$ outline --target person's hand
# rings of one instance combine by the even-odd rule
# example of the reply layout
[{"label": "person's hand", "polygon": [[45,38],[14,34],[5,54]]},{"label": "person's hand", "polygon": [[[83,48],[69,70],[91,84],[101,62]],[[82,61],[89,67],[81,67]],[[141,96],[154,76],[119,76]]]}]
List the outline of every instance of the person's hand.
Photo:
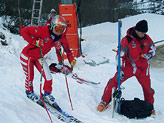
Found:
[{"label": "person's hand", "polygon": [[150,52],[146,54],[141,54],[141,58],[142,57],[148,60],[151,58],[153,53],[151,52]]},{"label": "person's hand", "polygon": [[141,57],[144,57],[145,54],[141,54]]},{"label": "person's hand", "polygon": [[56,41],[54,43],[56,49],[61,49],[61,45],[62,47],[61,42],[57,41]]},{"label": "person's hand", "polygon": [[43,39],[38,39],[40,40],[36,40],[36,46],[39,47],[40,47],[44,46],[44,42]]},{"label": "person's hand", "polygon": [[75,63],[76,65],[76,60],[74,58],[71,62],[71,67],[74,67]]},{"label": "person's hand", "polygon": [[66,67],[68,66],[64,66],[61,68],[61,72],[66,75],[70,74],[72,72],[71,68]]}]

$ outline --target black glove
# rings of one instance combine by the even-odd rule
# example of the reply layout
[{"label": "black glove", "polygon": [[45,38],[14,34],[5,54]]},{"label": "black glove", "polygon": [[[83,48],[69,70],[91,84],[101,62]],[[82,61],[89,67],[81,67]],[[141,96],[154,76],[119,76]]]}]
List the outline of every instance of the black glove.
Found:
[{"label": "black glove", "polygon": [[113,93],[113,97],[118,99],[119,98],[122,96],[122,91],[121,90],[117,90]]},{"label": "black glove", "polygon": [[120,80],[124,80],[124,72],[122,71],[120,71]]}]

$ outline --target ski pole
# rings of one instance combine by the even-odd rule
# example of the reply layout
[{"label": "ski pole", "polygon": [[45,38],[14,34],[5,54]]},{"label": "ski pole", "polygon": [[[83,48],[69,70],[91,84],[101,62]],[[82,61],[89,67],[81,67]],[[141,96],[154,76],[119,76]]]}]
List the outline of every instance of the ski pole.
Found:
[{"label": "ski pole", "polygon": [[[118,90],[120,90],[120,66],[121,68],[120,63],[121,65],[120,59],[121,45],[121,27],[122,25],[121,20],[118,20]],[[119,97],[118,108],[118,112],[120,115],[120,99]]]},{"label": "ski pole", "polygon": [[44,107],[48,115],[51,122],[52,123],[53,123],[53,122],[49,113],[43,99],[42,92],[42,84],[43,70],[43,59],[42,48],[40,46],[40,50],[41,60],[41,64],[42,68],[41,71],[40,84],[40,96]]},{"label": "ski pole", "polygon": [[[64,70],[64,73],[66,82],[67,90],[69,98],[69,99],[71,106],[71,107],[73,111],[73,107],[70,95],[68,84],[66,74]],[[59,52],[60,52],[61,59],[62,57],[62,63],[64,67],[64,59],[60,48]]]}]

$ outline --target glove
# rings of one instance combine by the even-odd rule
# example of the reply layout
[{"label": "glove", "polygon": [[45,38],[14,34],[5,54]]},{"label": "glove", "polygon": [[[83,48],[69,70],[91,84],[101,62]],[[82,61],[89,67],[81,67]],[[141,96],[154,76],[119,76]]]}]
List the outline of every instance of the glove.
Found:
[{"label": "glove", "polygon": [[61,72],[56,66],[58,65],[56,63],[52,63],[49,67],[51,73],[60,73]]},{"label": "glove", "polygon": [[150,52],[146,54],[141,54],[141,58],[142,57],[148,60],[149,59],[153,56],[152,54],[154,53]]},{"label": "glove", "polygon": [[43,39],[38,39],[40,40],[36,40],[36,46],[39,47],[40,47],[44,46],[44,42]]},{"label": "glove", "polygon": [[141,57],[144,57],[145,54],[141,54]]},{"label": "glove", "polygon": [[71,62],[71,67],[72,67],[76,64],[76,60],[74,58]]},{"label": "glove", "polygon": [[61,49],[61,43],[59,41],[55,41],[57,42],[54,42],[55,48],[57,49]]},{"label": "glove", "polygon": [[117,99],[119,99],[122,95],[122,91],[121,90],[117,90],[113,93],[113,97]]},{"label": "glove", "polygon": [[64,66],[61,68],[61,72],[66,75],[70,74],[72,72],[71,68],[68,67],[68,66]]}]

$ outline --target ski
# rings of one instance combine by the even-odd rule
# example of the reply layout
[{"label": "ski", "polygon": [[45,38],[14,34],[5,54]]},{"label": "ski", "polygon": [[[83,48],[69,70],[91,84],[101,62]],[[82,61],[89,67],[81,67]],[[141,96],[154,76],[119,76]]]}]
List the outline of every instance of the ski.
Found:
[{"label": "ski", "polygon": [[113,95],[115,91],[115,87],[113,87],[112,90],[111,100],[112,102],[111,107],[112,111],[111,109],[112,113],[112,118],[114,118],[115,106],[116,100],[114,96]]},{"label": "ski", "polygon": [[[54,116],[61,121],[65,123],[82,123],[82,122],[73,116],[72,116],[65,112],[60,108],[61,109],[56,109],[56,106],[48,104],[49,103],[45,102],[46,107],[48,111],[49,113],[50,111],[50,115],[51,113],[53,117]],[[43,108],[44,108],[44,106],[41,99],[40,99],[36,102],[35,103],[39,105]],[[31,100],[30,97],[29,99]],[[32,101],[34,102],[33,99]]]},{"label": "ski", "polygon": [[124,89],[124,87],[120,88],[120,90],[117,89],[117,91],[115,87],[113,87],[112,90],[111,101],[112,101],[111,105],[112,117],[113,119],[114,117],[114,113],[116,113],[114,112],[119,113],[118,111],[119,109],[118,110],[119,106],[118,108],[119,104],[119,101],[122,95],[122,89]]},{"label": "ski", "polygon": [[79,76],[75,73],[73,73],[72,72],[71,77],[77,81],[78,83],[82,84],[93,85],[97,85],[101,83],[99,82],[95,82],[88,80],[83,79],[78,77]]},{"label": "ski", "polygon": [[159,43],[164,42],[164,40],[162,40],[154,42],[154,44],[155,44]]}]

